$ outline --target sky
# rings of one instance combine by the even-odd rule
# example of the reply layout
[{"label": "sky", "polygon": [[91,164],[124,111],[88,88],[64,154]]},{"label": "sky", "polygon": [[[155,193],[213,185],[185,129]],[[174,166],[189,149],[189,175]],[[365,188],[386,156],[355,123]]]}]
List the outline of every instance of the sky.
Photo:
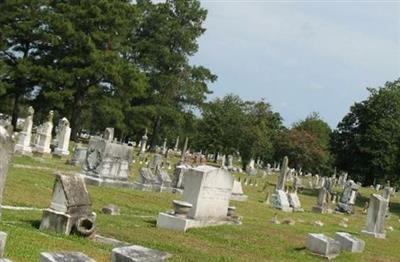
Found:
[{"label": "sky", "polygon": [[307,1],[205,0],[201,0],[202,6],[208,10],[208,16],[204,26],[207,30],[199,40],[199,51],[191,60],[192,64],[205,66],[218,76],[218,80],[209,86],[213,92],[210,99],[232,93],[238,95],[245,100],[259,100],[263,98],[272,105],[273,110],[280,113],[286,126],[290,126],[315,111],[333,128],[350,111],[350,106],[367,98],[369,93],[365,88],[383,86],[385,82],[400,78],[400,1]]}]

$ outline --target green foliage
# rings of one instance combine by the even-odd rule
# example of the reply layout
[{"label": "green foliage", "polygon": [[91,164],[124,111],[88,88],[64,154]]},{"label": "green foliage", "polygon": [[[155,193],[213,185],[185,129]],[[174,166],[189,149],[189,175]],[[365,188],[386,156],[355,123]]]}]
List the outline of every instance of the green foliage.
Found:
[{"label": "green foliage", "polygon": [[333,149],[336,155],[336,159],[338,167],[349,171],[351,175],[367,184],[372,184],[376,179],[381,183],[388,179],[398,183],[400,168],[398,160],[400,156],[400,133],[398,132],[400,127],[400,79],[392,82],[387,82],[384,87],[376,89],[369,88],[370,94],[367,100],[354,104],[351,108],[349,112],[338,125],[333,137]]},{"label": "green foliage", "polygon": [[330,142],[331,130],[328,124],[321,119],[317,113],[313,113],[304,120],[295,123],[291,129],[282,131],[276,140],[276,149],[278,158],[282,158],[285,155],[289,157],[290,162],[290,166],[303,169],[305,171],[325,175],[332,170],[332,159],[329,146]]}]

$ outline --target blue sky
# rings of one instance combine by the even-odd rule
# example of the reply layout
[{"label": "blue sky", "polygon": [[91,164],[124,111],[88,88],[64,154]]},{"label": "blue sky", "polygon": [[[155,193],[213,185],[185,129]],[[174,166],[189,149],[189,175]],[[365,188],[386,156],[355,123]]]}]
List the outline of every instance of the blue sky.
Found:
[{"label": "blue sky", "polygon": [[237,94],[246,100],[257,100],[264,98],[273,106],[273,110],[280,112],[284,120],[285,125],[290,126],[293,122],[303,119],[311,112],[316,111],[334,128],[343,117],[353,103],[368,98],[366,87],[377,87],[400,77],[400,1],[244,1],[202,0],[202,6],[208,10],[208,17],[205,24],[207,31],[199,40],[200,50],[192,59],[192,63],[204,65],[218,75],[218,81],[210,86],[214,93],[210,98],[231,93]]}]

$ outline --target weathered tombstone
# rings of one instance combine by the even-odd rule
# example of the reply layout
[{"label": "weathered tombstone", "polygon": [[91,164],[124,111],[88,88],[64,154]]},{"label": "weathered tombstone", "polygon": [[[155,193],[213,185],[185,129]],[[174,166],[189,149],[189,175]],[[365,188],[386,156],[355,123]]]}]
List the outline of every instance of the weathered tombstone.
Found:
[{"label": "weathered tombstone", "polygon": [[103,139],[109,142],[112,142],[114,139],[114,128],[112,127],[107,127],[104,132],[103,135]]},{"label": "weathered tombstone", "polygon": [[351,234],[344,232],[336,232],[335,236],[335,240],[339,242],[341,247],[341,250],[349,251],[350,252],[359,253],[363,252],[365,246],[365,242],[362,240],[351,235]]},{"label": "weathered tombstone", "polygon": [[388,204],[386,212],[386,216],[389,216],[389,207],[391,194],[392,196],[394,193],[394,188],[390,186],[390,182],[388,181],[386,186],[384,188],[382,196],[388,201]]},{"label": "weathered tombstone", "polygon": [[313,212],[325,214],[326,213],[332,213],[332,211],[329,207],[329,194],[326,188],[324,187],[323,187],[319,189],[319,192],[317,201],[317,205],[314,207],[312,209]]},{"label": "weathered tombstone", "polygon": [[86,159],[82,167],[86,182],[95,185],[102,185],[103,182],[112,181],[127,181],[130,172],[129,165],[132,160],[132,146],[124,145],[113,143],[97,137],[92,137],[89,142],[89,145],[87,150]]},{"label": "weathered tombstone", "polygon": [[387,205],[388,203],[386,199],[381,196],[377,194],[372,194],[370,198],[365,229],[361,232],[367,234],[372,235],[376,238],[385,238],[385,231],[384,227],[386,211]]},{"label": "weathered tombstone", "polygon": [[288,158],[285,156],[282,163],[282,167],[280,170],[280,174],[278,178],[278,180],[275,191],[271,196],[271,202],[272,206],[283,211],[287,212],[291,212],[294,210],[293,209],[290,205],[287,194],[284,190],[285,189],[286,177],[288,170]]},{"label": "weathered tombstone", "polygon": [[334,258],[340,254],[340,243],[332,238],[328,237],[323,234],[309,233],[308,236],[306,244],[306,248],[314,254],[317,255],[330,259]]},{"label": "weathered tombstone", "polygon": [[233,157],[232,155],[228,155],[227,160],[228,164],[227,162],[227,168],[230,170],[234,169],[233,168]]},{"label": "weathered tombstone", "polygon": [[36,143],[34,147],[34,151],[40,154],[47,155],[51,153],[50,145],[51,141],[53,125],[53,111],[50,111],[47,117],[47,121],[37,128],[37,136]]},{"label": "weathered tombstone", "polygon": [[142,137],[140,143],[140,149],[139,153],[142,154],[144,154],[146,151],[146,147],[148,138],[147,133],[147,129],[145,129],[145,133]]},{"label": "weathered tombstone", "polygon": [[16,154],[28,155],[32,154],[31,140],[32,134],[33,117],[34,111],[33,107],[30,106],[28,109],[28,115],[25,119],[22,131],[18,134],[18,138],[14,150]]},{"label": "weathered tombstone", "polygon": [[175,146],[174,147],[174,151],[177,152],[179,147],[179,135],[176,139]]},{"label": "weathered tombstone", "polygon": [[42,252],[40,255],[40,262],[96,262],[95,260],[80,252]]},{"label": "weathered tombstone", "polygon": [[68,161],[69,164],[76,166],[80,166],[85,162],[87,153],[87,148],[85,147],[83,147],[79,144],[75,147],[71,160]]},{"label": "weathered tombstone", "polygon": [[58,144],[54,151],[54,154],[61,157],[65,157],[69,155],[69,146],[71,130],[69,121],[64,117],[61,121],[61,128],[58,135]]},{"label": "weathered tombstone", "polygon": [[188,147],[188,137],[186,137],[185,140],[184,145],[181,156],[180,164],[184,164],[186,159],[186,157],[185,159]]},{"label": "weathered tombstone", "polygon": [[[7,174],[12,156],[13,152],[13,147],[14,147],[12,139],[8,132],[1,126],[0,127],[0,206],[2,203],[3,195],[6,179]],[[1,216],[1,208],[0,210],[0,218]]]},{"label": "weathered tombstone", "polygon": [[165,156],[167,152],[167,138],[165,138],[163,142],[162,150],[161,154]]},{"label": "weathered tombstone", "polygon": [[221,163],[220,167],[222,168],[226,168],[226,155],[223,155],[221,159]]},{"label": "weathered tombstone", "polygon": [[160,213],[157,219],[157,227],[171,229],[181,231],[185,231],[189,228],[196,227],[201,227],[222,224],[230,224],[239,222],[231,220],[234,218],[227,215],[234,179],[228,171],[213,167],[204,165],[189,169],[184,178],[184,182],[185,188],[183,194],[183,201],[174,201],[175,212],[169,213]]},{"label": "weathered tombstone", "polygon": [[165,260],[171,256],[170,254],[156,250],[150,249],[142,246],[135,245],[131,246],[127,246],[115,248],[112,251],[111,262],[160,262]]},{"label": "weathered tombstone", "polygon": [[175,170],[174,175],[173,177],[171,186],[174,188],[181,189],[183,189],[183,179],[185,172],[187,172],[189,169],[189,167],[185,165],[178,165]]},{"label": "weathered tombstone", "polygon": [[151,169],[143,167],[139,169],[139,183],[141,184],[151,186],[149,185],[155,184],[156,178]]},{"label": "weathered tombstone", "polygon": [[242,201],[246,201],[248,198],[248,196],[244,194],[242,187],[241,182],[237,181],[234,181],[233,187],[232,190],[231,200]]},{"label": "weathered tombstone", "polygon": [[250,159],[250,161],[248,165],[246,167],[246,173],[250,175],[257,175],[257,169],[255,167],[255,163],[254,159]]},{"label": "weathered tombstone", "polygon": [[57,233],[69,235],[73,232],[75,232],[83,236],[91,236],[94,232],[96,214],[91,211],[91,203],[85,182],[82,176],[75,175],[67,176],[57,172],[53,189],[53,193],[50,208],[44,209],[41,223],[40,230],[51,230]]},{"label": "weathered tombstone", "polygon": [[301,207],[301,203],[299,198],[297,192],[287,193],[288,197],[289,204],[293,209],[293,211],[298,212],[302,212],[305,210]]},{"label": "weathered tombstone", "polygon": [[353,180],[348,180],[346,183],[344,190],[340,199],[337,206],[336,210],[340,212],[349,213],[353,213],[353,208],[355,204],[357,193],[358,190],[360,186],[356,184]]}]

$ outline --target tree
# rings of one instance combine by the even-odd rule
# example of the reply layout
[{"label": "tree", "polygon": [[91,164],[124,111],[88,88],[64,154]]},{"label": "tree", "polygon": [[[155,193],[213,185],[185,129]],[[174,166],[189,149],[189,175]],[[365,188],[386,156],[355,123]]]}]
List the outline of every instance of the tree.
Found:
[{"label": "tree", "polygon": [[49,1],[41,0],[24,0],[20,1],[4,0],[0,5],[0,58],[2,66],[0,73],[0,98],[4,101],[7,99],[12,101],[12,107],[11,111],[12,119],[12,125],[16,128],[20,105],[23,100],[31,94],[38,82],[36,75],[36,71],[41,69],[37,62],[39,58],[38,47],[44,40],[45,36],[43,33],[43,19],[45,11],[42,7],[46,5]]},{"label": "tree", "polygon": [[[107,116],[119,121],[107,121],[102,114],[103,123],[115,124],[119,128],[124,129],[122,108],[114,105],[124,105],[143,92],[146,84],[145,78],[137,66],[123,57],[131,31],[133,30],[137,15],[135,6],[126,1],[89,0],[91,1],[52,1],[47,12],[45,30],[49,40],[38,47],[41,53],[41,63],[46,64],[46,70],[41,70],[41,92],[36,101],[60,111],[64,115],[69,115],[72,129],[71,137],[75,138],[77,131],[81,128],[83,111],[93,109],[95,114],[91,114],[96,121],[102,113],[112,114]],[[92,103],[104,103],[99,105],[92,109]]]},{"label": "tree", "polygon": [[341,169],[349,171],[352,177],[359,180],[365,184],[370,185],[377,181],[381,183],[388,179],[398,183],[399,179],[400,166],[399,162],[400,152],[400,134],[398,131],[400,127],[400,79],[390,82],[385,83],[384,87],[378,88],[368,88],[370,94],[368,99],[353,105],[348,113],[338,125],[337,130],[334,131],[332,146],[333,150],[336,155],[336,163]]},{"label": "tree", "polygon": [[317,113],[312,113],[304,120],[295,123],[291,129],[282,131],[276,140],[276,149],[278,158],[281,158],[285,155],[289,157],[290,162],[293,167],[300,168],[306,171],[314,173],[326,173],[332,171],[332,157],[330,151],[330,142],[331,130],[328,124],[321,119]]},{"label": "tree", "polygon": [[208,12],[200,6],[200,2],[196,0],[179,1],[173,0],[168,0],[164,3],[153,4],[147,0],[137,0],[138,7],[144,15],[139,28],[133,35],[130,49],[127,56],[132,62],[140,65],[149,80],[149,86],[144,97],[133,100],[132,105],[141,105],[143,109],[147,109],[146,114],[152,121],[152,134],[150,143],[153,148],[160,142],[162,125],[170,123],[169,128],[176,128],[181,121],[174,122],[176,118],[183,120],[182,116],[188,113],[192,107],[201,107],[206,97],[205,95],[210,93],[207,84],[216,80],[216,76],[207,69],[201,66],[194,66],[189,64],[189,57],[195,54],[198,49],[197,39],[206,31],[202,26]]}]

